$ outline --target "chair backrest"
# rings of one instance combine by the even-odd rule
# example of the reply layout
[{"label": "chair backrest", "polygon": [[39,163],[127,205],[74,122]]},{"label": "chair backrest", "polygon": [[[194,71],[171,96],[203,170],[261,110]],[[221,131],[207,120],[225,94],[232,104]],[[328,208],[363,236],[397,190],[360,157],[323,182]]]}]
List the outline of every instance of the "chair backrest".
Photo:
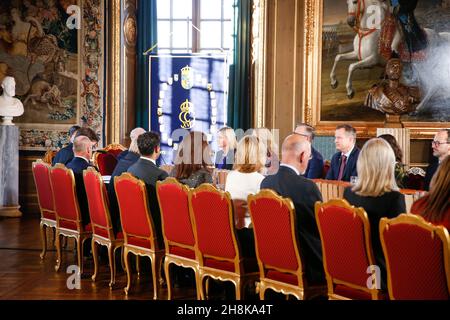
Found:
[{"label": "chair backrest", "polygon": [[118,162],[115,155],[113,153],[95,152],[94,157],[94,165],[97,166],[102,176],[103,175],[112,175],[113,172]]},{"label": "chair backrest", "polygon": [[129,173],[123,173],[122,175],[114,178],[114,184],[119,207],[122,229],[124,236],[125,244],[143,242],[152,249],[157,249],[157,243],[153,220],[150,212],[147,193],[145,183]]},{"label": "chair backrest", "polygon": [[100,236],[110,239],[114,239],[114,233],[112,230],[112,224],[109,209],[109,202],[105,185],[100,174],[92,167],[90,167],[83,171],[83,176],[89,208],[89,211],[93,233]]},{"label": "chair backrest", "polygon": [[189,191],[189,200],[194,228],[194,235],[197,243],[200,267],[204,265],[205,256],[235,263],[234,268],[235,272],[239,267],[240,253],[236,238],[233,214],[233,208],[230,194],[219,190],[210,184],[203,184],[196,188]]},{"label": "chair backrest", "polygon": [[390,299],[413,300],[419,299],[446,300],[450,299],[450,242],[448,230],[441,226],[435,226],[427,222],[420,216],[408,214],[403,214],[393,219],[382,218],[380,222],[380,237],[385,257],[388,277],[388,288]]},{"label": "chair backrest", "polygon": [[76,190],[75,180],[73,171],[67,168],[62,164],[56,164],[50,171],[50,177],[53,193],[58,226],[61,227],[68,223],[72,226],[80,231],[81,226],[82,227],[80,210]]},{"label": "chair backrest", "polygon": [[120,144],[110,144],[104,148],[104,151],[113,155],[116,157],[122,152],[126,150],[126,148]]},{"label": "chair backrest", "polygon": [[290,199],[281,197],[271,190],[263,189],[257,195],[248,195],[248,206],[252,220],[256,246],[256,250],[261,277],[265,277],[267,269],[272,269],[282,272],[287,272],[298,276],[298,283],[302,284],[302,265],[298,245],[295,212],[294,205]]},{"label": "chair backrest", "polygon": [[51,166],[41,160],[36,160],[38,161],[32,163],[32,171],[34,179],[38,197],[38,202],[41,210],[41,214],[46,211],[55,212],[54,205],[53,193],[50,180],[50,173]]},{"label": "chair backrest", "polygon": [[169,253],[169,246],[173,244],[194,247],[195,243],[189,208],[189,188],[179,182],[174,178],[168,178],[163,181],[158,181],[156,188],[160,209],[162,224],[162,229],[166,245],[166,249]]},{"label": "chair backrest", "polygon": [[345,200],[331,200],[325,203],[316,202],[315,207],[315,213],[321,239],[324,265],[324,269],[327,277],[327,281],[338,284],[350,285],[366,292],[371,293],[376,295],[378,290],[375,288],[380,288],[381,283],[374,283],[373,289],[367,288],[367,281],[369,277],[368,271],[370,266],[375,265],[370,236],[370,225],[367,214],[363,208],[356,208],[352,206]]}]

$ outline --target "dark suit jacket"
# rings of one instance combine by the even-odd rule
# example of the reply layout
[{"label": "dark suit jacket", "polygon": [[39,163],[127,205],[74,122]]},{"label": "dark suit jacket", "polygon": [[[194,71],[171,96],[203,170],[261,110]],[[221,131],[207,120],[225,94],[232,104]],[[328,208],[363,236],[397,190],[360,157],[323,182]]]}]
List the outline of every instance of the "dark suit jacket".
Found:
[{"label": "dark suit jacket", "polygon": [[318,179],[322,178],[324,163],[322,155],[315,149],[311,148],[312,153],[311,151],[312,158],[309,162],[306,170],[304,175],[306,178],[313,179]]},{"label": "dark suit jacket", "polygon": [[439,162],[436,157],[434,162],[433,160],[429,165],[426,170],[426,174],[424,180],[424,189],[428,191],[429,189],[431,180],[436,172],[439,166]]},{"label": "dark suit jacket", "polygon": [[83,170],[84,170],[91,166],[87,161],[81,158],[75,157],[65,166],[72,170],[74,174],[76,186],[76,190],[80,209],[82,218],[83,225],[89,224],[90,220],[89,210],[87,197],[84,184],[83,175]]},{"label": "dark suit jacket", "polygon": [[111,176],[110,182],[107,187],[108,195],[110,203],[110,211],[113,228],[116,233],[121,230],[120,214],[116,196],[114,185],[114,178],[120,175],[125,172],[135,163],[140,159],[140,155],[132,152],[124,151],[118,156],[122,155],[121,159],[118,162]]},{"label": "dark suit jacket", "polygon": [[[346,166],[343,174],[342,181],[350,181],[350,176],[357,176],[357,162],[360,150],[355,146],[347,160]],[[326,180],[337,180],[339,175],[339,171],[341,160],[341,152],[336,152],[333,156],[331,160],[330,168],[326,176]]]},{"label": "dark suit jacket", "polygon": [[232,170],[234,162],[234,158],[235,152],[237,150],[231,150],[230,149],[225,158],[222,150],[218,150],[216,154],[215,165],[216,168],[221,169]]},{"label": "dark suit jacket", "polygon": [[74,158],[73,148],[73,144],[71,142],[70,144],[63,148],[59,150],[55,156],[52,161],[52,166],[57,165],[55,164],[60,163],[66,165]]},{"label": "dark suit jacket", "polygon": [[368,197],[360,196],[353,192],[350,188],[346,188],[344,192],[344,198],[351,204],[357,207],[363,207],[367,213],[370,224],[372,246],[376,264],[380,267],[381,275],[381,288],[386,291],[387,287],[387,279],[385,261],[379,234],[379,225],[380,219],[384,217],[393,218],[406,211],[405,196],[399,192],[393,191],[378,197]]},{"label": "dark suit jacket", "polygon": [[321,242],[319,233],[315,218],[314,207],[315,202],[323,200],[321,194],[315,183],[302,176],[297,175],[292,169],[281,165],[278,171],[275,175],[268,176],[261,182],[261,189],[265,188],[274,190],[281,196],[290,198],[294,202],[297,224],[298,236],[300,248],[299,249],[302,257],[306,278],[310,284],[321,284],[325,283],[325,278],[322,259],[322,253]]},{"label": "dark suit jacket", "polygon": [[118,154],[116,158],[118,162],[122,159],[126,157],[130,152],[128,149],[126,150],[125,150]]},{"label": "dark suit jacket", "polygon": [[156,190],[156,185],[157,181],[162,181],[168,177],[168,173],[163,170],[159,168],[151,161],[140,158],[139,160],[128,169],[128,172],[145,182],[149,201],[149,208],[152,216],[159,245],[163,247],[163,242],[161,220],[159,204],[157,199]]}]

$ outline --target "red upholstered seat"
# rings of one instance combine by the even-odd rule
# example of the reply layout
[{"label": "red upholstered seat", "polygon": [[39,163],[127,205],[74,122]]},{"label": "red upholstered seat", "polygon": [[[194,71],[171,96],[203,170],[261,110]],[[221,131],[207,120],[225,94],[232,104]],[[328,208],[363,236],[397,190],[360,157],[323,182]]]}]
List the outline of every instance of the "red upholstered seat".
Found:
[{"label": "red upholstered seat", "polygon": [[235,233],[233,207],[229,193],[218,190],[213,186],[209,184],[204,184],[189,192],[189,198],[194,225],[194,234],[196,235],[199,257],[198,257],[200,269],[200,287],[201,297],[205,298],[203,280],[207,277],[212,277],[223,281],[228,280],[235,284],[236,290],[236,299],[240,300],[243,290],[244,285],[249,281],[255,280],[258,274],[249,268],[245,258],[241,257]]},{"label": "red upholstered seat", "polygon": [[49,173],[50,169],[50,165],[46,163],[41,160],[38,160],[32,164],[32,170],[38,198],[39,208],[40,206],[41,218],[40,226],[41,232],[41,238],[43,246],[43,250],[40,256],[42,260],[45,257],[47,244],[46,227],[56,228],[56,215],[54,207],[53,191],[52,191]]},{"label": "red upholstered seat", "polygon": [[443,226],[435,226],[425,221],[422,217],[408,214],[403,214],[393,219],[383,218],[380,222],[380,235],[383,249],[386,259],[388,278],[389,299],[414,300],[448,300],[450,296],[450,252],[449,246],[450,242],[448,232]]},{"label": "red upholstered seat", "polygon": [[95,156],[97,166],[102,176],[103,175],[112,175],[113,172],[118,162],[115,155],[112,153],[102,153],[98,152]]},{"label": "red upholstered seat", "polygon": [[[174,264],[194,270],[197,280],[198,272],[198,263],[196,259],[195,250],[196,245],[192,225],[189,206],[189,189],[173,178],[168,178],[164,181],[159,181],[156,188],[161,215],[163,234],[166,250],[166,254],[164,263],[168,290],[168,299],[171,299],[172,295],[170,264]],[[198,291],[196,296],[200,298]]]},{"label": "red upholstered seat", "polygon": [[83,226],[79,205],[76,192],[75,180],[73,171],[68,169],[62,164],[58,164],[50,170],[50,179],[53,192],[57,221],[56,235],[57,257],[58,255],[56,270],[59,270],[61,263],[61,257],[60,236],[75,237],[77,246],[77,251],[78,263],[81,275],[83,272],[83,265],[82,261],[83,251],[83,242],[91,236],[91,230],[85,229]]},{"label": "red upholstered seat", "polygon": [[[367,288],[367,281],[370,275],[366,272],[370,266],[375,264],[370,240],[370,227],[368,218],[366,212],[361,208],[356,208],[352,206],[345,200],[330,200],[329,202],[323,203],[316,203],[316,219],[319,229],[321,238],[324,267],[327,277],[329,296],[332,298],[350,298],[368,296],[376,299],[380,298],[379,284],[372,289]],[[362,291],[358,294],[353,294],[349,296],[340,295],[350,291],[354,292],[358,290]],[[335,285],[340,285],[340,293],[335,291]],[[342,288],[346,286],[348,290]]]},{"label": "red upholstered seat", "polygon": [[131,271],[129,266],[128,255],[130,253],[137,255],[146,256],[151,259],[154,294],[154,299],[157,299],[160,282],[160,268],[161,262],[165,251],[158,247],[153,220],[149,209],[148,198],[145,183],[128,173],[124,173],[120,176],[115,178],[114,182],[120,213],[122,227],[122,231],[124,235],[124,255],[127,272],[127,286],[124,290],[127,295],[131,285]]},{"label": "red upholstered seat", "polygon": [[117,249],[123,246],[123,239],[117,238],[114,233],[109,208],[109,202],[105,186],[101,176],[94,168],[91,167],[83,172],[83,178],[89,207],[89,211],[93,235],[92,249],[94,257],[94,266],[95,270],[92,278],[95,282],[98,273],[97,244],[107,246],[110,265],[111,280],[109,284],[111,288],[115,283],[115,263],[114,254]]},{"label": "red upholstered seat", "polygon": [[264,299],[266,289],[270,289],[287,294],[291,294],[295,296],[299,299],[308,298],[309,288],[304,286],[302,264],[296,232],[294,208],[292,201],[281,197],[271,190],[262,190],[256,195],[250,195],[248,198],[248,205],[252,220],[255,237],[260,276],[260,300]]}]

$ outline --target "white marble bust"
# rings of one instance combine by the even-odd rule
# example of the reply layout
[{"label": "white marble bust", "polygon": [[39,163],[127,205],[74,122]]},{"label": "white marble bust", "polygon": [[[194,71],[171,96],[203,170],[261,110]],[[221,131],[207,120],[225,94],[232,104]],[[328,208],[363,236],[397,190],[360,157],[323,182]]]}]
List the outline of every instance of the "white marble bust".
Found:
[{"label": "white marble bust", "polygon": [[23,104],[18,98],[14,98],[15,94],[15,85],[16,85],[14,77],[5,77],[1,85],[2,89],[3,89],[3,93],[0,97],[0,117],[3,117],[2,125],[13,125],[12,121],[13,117],[17,117],[21,116],[24,112]]}]

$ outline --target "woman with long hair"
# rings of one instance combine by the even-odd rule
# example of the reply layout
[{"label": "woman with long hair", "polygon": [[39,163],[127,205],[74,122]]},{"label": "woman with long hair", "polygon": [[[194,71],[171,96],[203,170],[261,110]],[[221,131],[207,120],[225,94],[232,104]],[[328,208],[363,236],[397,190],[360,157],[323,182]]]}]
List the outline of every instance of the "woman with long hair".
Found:
[{"label": "woman with long hair", "polygon": [[267,175],[271,175],[277,173],[279,168],[278,147],[274,140],[272,132],[267,128],[261,127],[263,128],[258,128],[254,129],[252,134],[257,137],[264,146],[266,150],[266,159],[265,168],[263,174]]},{"label": "woman with long hair", "polygon": [[403,152],[394,136],[390,134],[384,134],[377,137],[383,139],[388,142],[392,149],[393,149],[396,161],[395,168],[395,176],[397,184],[400,188],[405,188],[405,184],[406,174],[404,167],[404,164],[402,163],[403,159]]},{"label": "woman with long hair", "polygon": [[414,203],[410,212],[421,216],[426,220],[437,225],[442,225],[449,229],[450,229],[450,156],[447,156],[442,162],[431,181],[429,193],[415,202]]},{"label": "woman with long hair", "polygon": [[217,151],[215,159],[215,167],[219,169],[223,169],[230,170],[233,168],[234,158],[237,142],[235,133],[233,129],[229,127],[223,127],[218,131],[217,142],[219,150]]},{"label": "woman with long hair", "polygon": [[390,145],[385,140],[378,138],[368,140],[360,152],[357,164],[358,180],[354,186],[344,190],[344,198],[351,204],[357,207],[363,207],[367,213],[370,224],[372,245],[376,263],[379,267],[381,272],[381,288],[386,291],[386,269],[384,256],[379,236],[379,222],[382,217],[393,218],[406,211],[406,207],[404,195],[400,193],[394,175],[396,162],[394,152]]},{"label": "woman with long hair", "polygon": [[175,159],[175,164],[172,170],[171,175],[184,184],[185,184],[191,188],[194,188],[203,183],[212,183],[212,179],[211,168],[213,165],[211,158],[211,151],[205,134],[198,131],[192,131],[184,137],[179,146],[177,155]]}]

